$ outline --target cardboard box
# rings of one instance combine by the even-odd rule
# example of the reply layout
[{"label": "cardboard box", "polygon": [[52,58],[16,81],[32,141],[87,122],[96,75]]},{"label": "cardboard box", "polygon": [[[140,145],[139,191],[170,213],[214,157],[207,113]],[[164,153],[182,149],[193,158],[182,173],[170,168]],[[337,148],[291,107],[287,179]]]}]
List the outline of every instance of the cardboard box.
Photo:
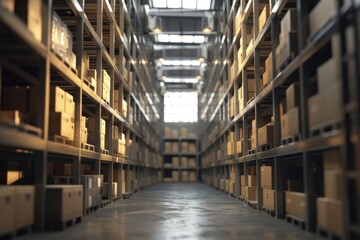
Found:
[{"label": "cardboard box", "polygon": [[317,73],[318,89],[320,93],[325,91],[328,87],[341,81],[342,78],[340,70],[341,61],[335,57],[333,57],[317,68]]},{"label": "cardboard box", "polygon": [[5,234],[9,233],[15,229],[15,191],[13,187],[7,186],[0,186],[0,211],[2,215],[7,217],[1,217],[0,220],[0,236],[4,234]]},{"label": "cardboard box", "polygon": [[0,113],[0,121],[9,121],[17,125],[21,123],[27,123],[28,121],[28,120],[27,116],[23,113],[17,110],[1,110]]},{"label": "cardboard box", "polygon": [[338,149],[331,149],[333,150],[324,151],[323,154],[323,167],[324,171],[340,171],[342,170],[341,161],[340,150]]},{"label": "cardboard box", "polygon": [[343,187],[343,180],[344,176],[342,172],[340,171],[325,171],[324,174],[324,183],[325,197],[338,200],[343,200],[342,191]]},{"label": "cardboard box", "polygon": [[259,32],[261,32],[261,31],[266,23],[266,22],[269,17],[269,13],[270,13],[269,9],[269,5],[266,4],[261,12],[259,16]]},{"label": "cardboard box", "polygon": [[56,222],[62,222],[67,221],[73,219],[74,211],[74,202],[73,197],[74,199],[73,186],[71,185],[46,185],[46,207],[45,205],[46,213],[46,221],[55,223]]},{"label": "cardboard box", "polygon": [[342,101],[342,86],[341,82],[338,82],[333,84],[327,88],[322,92],[320,92],[322,111],[317,114],[322,114],[324,118],[324,121],[329,120],[337,120],[341,117],[343,108]]},{"label": "cardboard box", "polygon": [[300,104],[300,87],[298,83],[293,83],[287,88],[286,93],[286,102],[287,112],[294,108],[299,106]]},{"label": "cardboard box", "polygon": [[242,186],[246,186],[245,181],[245,176],[244,175],[240,175],[240,185]]},{"label": "cardboard box", "polygon": [[179,136],[179,134],[178,129],[172,129],[171,134],[172,132],[172,138],[178,138]]},{"label": "cardboard box", "polygon": [[324,116],[323,111],[321,103],[321,98],[320,94],[316,94],[309,98],[308,99],[308,109],[309,123],[310,127],[316,126],[317,125],[323,122],[324,118]]},{"label": "cardboard box", "polygon": [[271,189],[273,188],[272,173],[272,167],[270,166],[261,166],[261,188],[267,189]]},{"label": "cardboard box", "polygon": [[41,42],[42,40],[42,15],[43,17],[42,10],[42,1],[40,0],[29,0],[25,1],[15,1],[15,12],[19,17],[27,26],[29,30],[37,41]]},{"label": "cardboard box", "polygon": [[109,75],[105,69],[102,69],[101,75],[102,73],[102,78],[103,86],[106,86],[109,90],[111,87],[110,81],[110,77]]},{"label": "cardboard box", "polygon": [[281,21],[280,26],[281,24],[281,28],[280,41],[286,40],[287,34],[290,32],[297,32],[298,30],[297,11],[297,9],[289,9]]},{"label": "cardboard box", "polygon": [[336,13],[339,6],[338,0],[322,0],[318,2],[318,3],[309,14],[309,32],[310,36],[319,31]]},{"label": "cardboard box", "polygon": [[292,192],[287,191],[285,193],[285,197],[286,205],[285,207],[286,213],[302,219],[305,219],[305,214],[306,206],[305,199],[305,195],[304,193]]},{"label": "cardboard box", "polygon": [[188,142],[181,142],[181,151],[182,153],[186,153],[189,152],[188,147]]},{"label": "cardboard box", "polygon": [[235,194],[235,186],[236,186],[235,182],[231,181],[230,184],[230,194]]},{"label": "cardboard box", "polygon": [[343,209],[343,205],[342,201],[330,199],[328,198],[317,198],[317,224],[320,228],[328,231],[340,237],[344,237],[344,225],[341,220],[343,219],[344,215]]},{"label": "cardboard box", "polygon": [[83,215],[83,197],[84,199],[83,192],[83,186],[81,185],[72,185],[73,187],[73,219],[74,219]]},{"label": "cardboard box", "polygon": [[237,142],[236,145],[236,153],[238,153],[239,154],[243,152],[243,140],[241,140]]},{"label": "cardboard box", "polygon": [[172,132],[170,128],[169,127],[165,127],[164,130],[164,137],[169,138],[171,138],[171,134],[172,136],[171,132]]},{"label": "cardboard box", "polygon": [[282,139],[288,137],[289,135],[288,116],[289,115],[285,114],[280,117],[281,127],[281,137]]},{"label": "cardboard box", "polygon": [[188,171],[181,171],[181,179],[183,182],[187,182],[188,180]]},{"label": "cardboard box", "polygon": [[231,180],[227,179],[225,181],[225,190],[226,192],[230,192],[230,181]]},{"label": "cardboard box", "polygon": [[102,87],[102,99],[109,104],[110,102],[110,91],[109,87],[108,87],[104,85]]},{"label": "cardboard box", "polygon": [[189,156],[188,161],[188,167],[192,168],[196,168],[197,166],[196,159],[192,157],[190,158]]},{"label": "cardboard box", "polygon": [[181,157],[181,167],[183,168],[187,168],[188,166],[188,161],[187,157]]},{"label": "cardboard box", "polygon": [[247,186],[257,186],[257,182],[256,175],[248,175],[248,179]]},{"label": "cardboard box", "polygon": [[290,110],[288,110],[287,115],[286,113],[288,120],[288,132],[289,136],[295,136],[300,134],[300,121],[299,108],[297,107]]},{"label": "cardboard box", "polygon": [[179,157],[172,157],[172,166],[175,168],[179,167]]},{"label": "cardboard box", "polygon": [[235,151],[234,150],[234,142],[228,142],[227,145],[227,154],[230,155],[234,155]]},{"label": "cardboard box", "polygon": [[187,128],[184,128],[184,127],[180,129],[181,137],[182,138],[187,138],[188,137],[188,133]]},{"label": "cardboard box", "polygon": [[264,207],[268,209],[275,210],[275,190],[263,189],[263,207]]},{"label": "cardboard box", "polygon": [[171,142],[165,142],[164,144],[164,148],[165,152],[170,153],[172,151],[171,148]]},{"label": "cardboard box", "polygon": [[293,58],[297,55],[298,49],[298,39],[297,32],[291,32],[286,34],[284,41],[280,41],[279,45],[276,49],[276,66],[278,70],[279,68],[291,58]]},{"label": "cardboard box", "polygon": [[251,134],[256,134],[256,119],[252,120],[251,124],[252,122],[251,130]]},{"label": "cardboard box", "polygon": [[197,180],[196,176],[196,172],[194,171],[189,171],[188,174],[188,181],[192,182],[196,182]]},{"label": "cardboard box", "polygon": [[56,134],[57,135],[67,138],[71,139],[70,140],[74,138],[74,133],[73,135],[74,129],[74,125],[71,121],[71,119],[69,115],[64,112],[51,112],[49,117],[49,134],[52,135]]},{"label": "cardboard box", "polygon": [[15,8],[15,0],[1,0],[0,2],[0,6],[6,9],[10,12],[13,13]]},{"label": "cardboard box", "polygon": [[100,134],[100,149],[106,149],[105,142],[105,134]]},{"label": "cardboard box", "polygon": [[50,89],[50,110],[56,112],[61,112],[65,111],[66,96],[66,92],[61,88],[57,86],[52,86]]},{"label": "cardboard box", "polygon": [[75,116],[75,103],[72,95],[66,92],[65,93],[65,106],[64,110],[73,120]]},{"label": "cardboard box", "polygon": [[247,199],[249,201],[256,201],[257,199],[257,187],[255,186],[245,186],[245,199]]},{"label": "cardboard box", "polygon": [[245,186],[241,186],[240,189],[240,196],[244,197],[245,199]]},{"label": "cardboard box", "polygon": [[233,131],[229,132],[228,139],[229,142],[234,142],[235,140],[235,132],[231,132]]},{"label": "cardboard box", "polygon": [[274,127],[272,124],[268,125],[270,124],[266,125],[265,126],[258,129],[258,145],[260,146],[268,144],[272,144],[274,140]]},{"label": "cardboard box", "polygon": [[171,145],[171,152],[175,153],[179,152],[179,143],[177,142],[172,142]]}]

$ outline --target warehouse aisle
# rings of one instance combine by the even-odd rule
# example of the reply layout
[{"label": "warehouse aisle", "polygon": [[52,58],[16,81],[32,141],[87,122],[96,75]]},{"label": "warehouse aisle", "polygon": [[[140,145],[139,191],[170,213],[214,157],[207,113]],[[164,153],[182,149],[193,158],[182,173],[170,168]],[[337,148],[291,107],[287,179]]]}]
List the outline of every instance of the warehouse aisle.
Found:
[{"label": "warehouse aisle", "polygon": [[234,199],[219,191],[199,183],[161,183],[133,195],[130,199],[118,202],[84,218],[83,223],[71,227],[64,232],[47,233],[25,237],[21,239],[56,239],[61,240],[68,239],[152,239],[156,240],[165,239],[270,239],[316,239],[316,235],[310,235],[296,227],[281,220],[277,220],[261,212],[249,208]]}]

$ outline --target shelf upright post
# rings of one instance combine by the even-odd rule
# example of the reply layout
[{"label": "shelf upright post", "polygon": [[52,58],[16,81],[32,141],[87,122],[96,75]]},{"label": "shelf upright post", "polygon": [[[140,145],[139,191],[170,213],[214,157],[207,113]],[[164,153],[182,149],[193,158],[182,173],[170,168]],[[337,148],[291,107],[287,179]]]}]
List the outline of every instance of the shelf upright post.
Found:
[{"label": "shelf upright post", "polygon": [[239,199],[240,195],[240,190],[239,192],[240,188],[240,164],[242,163],[236,163],[235,166],[236,181],[235,184],[235,193],[236,199]]},{"label": "shelf upright post", "polygon": [[284,191],[284,168],[283,166],[281,157],[276,157],[275,155],[273,169],[274,179],[275,199],[275,215],[277,219],[282,219],[286,216],[284,211],[285,207],[284,205],[285,201],[284,194],[283,189]]},{"label": "shelf upright post", "polygon": [[262,160],[260,159],[256,159],[256,180],[257,184],[258,204],[258,209],[261,210],[262,210],[263,200],[263,192],[261,186],[261,168]]}]

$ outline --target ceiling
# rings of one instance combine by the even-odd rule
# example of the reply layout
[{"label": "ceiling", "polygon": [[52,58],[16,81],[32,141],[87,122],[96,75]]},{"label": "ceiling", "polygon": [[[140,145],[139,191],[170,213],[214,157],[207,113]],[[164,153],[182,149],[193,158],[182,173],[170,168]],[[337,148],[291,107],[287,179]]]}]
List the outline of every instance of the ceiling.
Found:
[{"label": "ceiling", "polygon": [[214,22],[217,2],[218,0],[148,0],[144,6],[145,12],[146,32],[153,45],[154,64],[156,72],[157,81],[163,82],[167,89],[176,88],[195,88],[204,82],[204,76],[207,66],[208,49],[214,41],[216,35],[216,31]]}]

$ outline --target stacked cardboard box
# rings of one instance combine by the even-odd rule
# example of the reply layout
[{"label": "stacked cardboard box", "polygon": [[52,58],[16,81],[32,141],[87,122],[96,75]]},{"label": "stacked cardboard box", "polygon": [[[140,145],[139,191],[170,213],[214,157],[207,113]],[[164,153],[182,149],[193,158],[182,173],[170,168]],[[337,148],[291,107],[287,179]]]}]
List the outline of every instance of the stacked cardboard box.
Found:
[{"label": "stacked cardboard box", "polygon": [[125,99],[122,99],[122,115],[126,120],[128,116],[128,104]]},{"label": "stacked cardboard box", "polygon": [[246,56],[248,56],[253,49],[254,44],[253,33],[253,27],[252,25],[250,26],[246,26]]},{"label": "stacked cardboard box", "polygon": [[[84,203],[83,194],[83,185],[46,185],[46,203],[45,208],[46,220],[47,224],[56,224],[60,222],[65,222],[82,216],[83,214]],[[99,200],[100,198],[100,192],[99,194]]]},{"label": "stacked cardboard box", "polygon": [[282,20],[281,21],[281,32],[278,46],[276,49],[276,66],[278,70],[279,68],[291,58],[294,57],[297,53],[298,44],[297,41],[298,40],[297,33],[298,29],[297,24],[297,10],[295,9],[289,9]]},{"label": "stacked cardboard box", "polygon": [[83,186],[84,206],[85,210],[86,209],[100,205],[102,200],[101,193],[103,185],[103,175],[81,175],[80,177],[80,181]]},{"label": "stacked cardboard box", "polygon": [[312,10],[309,15],[309,31],[310,37],[311,37],[323,27],[337,12],[339,8],[339,1],[337,0],[320,0],[317,4]]},{"label": "stacked cardboard box", "polygon": [[32,226],[34,222],[35,196],[35,190],[34,186],[0,186],[0,211],[3,217],[0,218],[0,236],[7,234],[19,229]]},{"label": "stacked cardboard box", "polygon": [[197,152],[196,143],[192,142],[189,142],[188,145],[188,152],[191,153],[196,153]]},{"label": "stacked cardboard box", "polygon": [[181,144],[181,151],[182,153],[186,153],[189,152],[189,143],[184,141],[182,141]]},{"label": "stacked cardboard box", "polygon": [[170,153],[172,151],[171,148],[171,142],[164,142],[164,150],[166,153]]},{"label": "stacked cardboard box", "polygon": [[183,168],[187,168],[189,164],[188,163],[188,158],[186,157],[181,157],[181,167]]},{"label": "stacked cardboard box", "polygon": [[197,181],[196,172],[197,171],[188,171],[188,181],[191,182],[196,182]]},{"label": "stacked cardboard box", "polygon": [[181,173],[181,181],[186,182],[188,181],[188,171],[186,171],[182,170]]},{"label": "stacked cardboard box", "polygon": [[189,168],[193,168],[197,167],[196,160],[195,158],[191,157],[189,157],[188,160],[188,166]]},{"label": "stacked cardboard box", "polygon": [[265,4],[265,5],[261,11],[260,15],[259,16],[259,31],[260,33],[266,23],[267,19],[269,18],[270,12],[270,8],[268,4]]},{"label": "stacked cardboard box", "polygon": [[178,138],[179,137],[179,133],[178,129],[172,129],[171,132],[171,137],[174,138]]},{"label": "stacked cardboard box", "polygon": [[171,138],[172,133],[171,128],[167,127],[165,127],[164,130],[164,137],[167,138]]},{"label": "stacked cardboard box", "polygon": [[184,128],[184,127],[180,129],[181,135],[180,133],[181,137],[182,138],[187,138],[188,136],[188,132],[187,128]]},{"label": "stacked cardboard box", "polygon": [[81,143],[87,143],[88,139],[88,130],[86,126],[87,124],[87,117],[83,116],[82,115],[81,122]]},{"label": "stacked cardboard box", "polygon": [[344,175],[342,170],[340,158],[340,154],[339,150],[332,150],[324,152],[323,157],[324,181],[324,188],[325,196],[317,199],[317,223],[320,228],[338,236],[341,238],[344,236],[344,224],[342,220],[344,215],[343,208],[343,198],[342,191],[344,183],[343,184]]},{"label": "stacked cardboard box", "polygon": [[101,73],[102,75],[102,79],[103,83],[102,88],[102,99],[109,104],[110,102],[110,88],[111,82],[110,77],[105,69],[102,69]]},{"label": "stacked cardboard box", "polygon": [[308,99],[309,119],[309,124],[311,129],[316,128],[324,123],[338,121],[341,115],[342,107],[342,94],[341,73],[339,68],[341,60],[336,54],[337,50],[337,43],[339,40],[339,36],[337,35],[332,38],[332,47],[333,57],[326,62],[317,69],[318,93],[314,95]]},{"label": "stacked cardboard box", "polygon": [[[73,100],[73,96],[65,91],[59,87],[53,86],[50,90],[50,117],[49,132],[50,136],[58,135],[62,137],[66,138],[70,140],[74,140],[74,126],[75,108],[75,104]],[[34,89],[30,91],[38,91]]]},{"label": "stacked cardboard box", "polygon": [[305,194],[303,193],[286,191],[285,194],[285,199],[286,203],[285,206],[285,210],[287,214],[292,215],[301,219],[305,219],[306,204],[305,199]]},{"label": "stacked cardboard box", "polygon": [[262,85],[264,86],[271,81],[273,77],[272,74],[273,74],[272,69],[272,52],[270,52],[270,53],[265,61],[265,70],[262,76]]},{"label": "stacked cardboard box", "polygon": [[261,169],[261,187],[263,190],[263,206],[268,209],[273,210],[275,210],[275,191],[273,190],[272,171],[272,167],[270,166],[262,166]]},{"label": "stacked cardboard box", "polygon": [[179,161],[180,161],[179,157],[172,157],[172,167],[177,168],[179,167]]},{"label": "stacked cardboard box", "polygon": [[179,143],[177,142],[172,142],[171,145],[171,152],[174,153],[178,153],[179,151]]},{"label": "stacked cardboard box", "polygon": [[285,138],[289,136],[296,136],[300,134],[300,107],[299,109],[300,101],[300,91],[299,84],[297,83],[292,83],[294,84],[290,85],[286,91],[286,113],[284,113],[280,116],[281,120],[281,138]]},{"label": "stacked cardboard box", "polygon": [[274,125],[273,123],[269,123],[264,126],[258,129],[258,145],[261,146],[271,144],[273,144],[274,140]]},{"label": "stacked cardboard box", "polygon": [[[89,143],[95,145],[96,141],[96,135],[94,130],[96,129],[96,119],[93,117],[89,117],[88,120],[88,127],[92,130],[88,132],[88,137]],[[106,126],[106,122],[104,119],[100,119],[100,149],[105,149],[105,144]]]},{"label": "stacked cardboard box", "polygon": [[237,154],[241,154],[243,151],[243,129],[241,128],[239,128],[239,141],[237,141],[236,146],[236,152]]},{"label": "stacked cardboard box", "polygon": [[[126,148],[126,135],[123,133],[122,133],[120,138],[113,139],[113,152],[116,153],[124,155],[127,155]],[[135,148],[136,144],[137,143],[133,143],[130,139],[129,142],[131,141],[132,142],[128,144],[132,146],[132,148]]]},{"label": "stacked cardboard box", "polygon": [[227,147],[227,155],[230,156],[235,154],[235,132],[233,132],[231,131],[228,136]]},{"label": "stacked cardboard box", "polygon": [[[97,92],[97,73],[96,69],[87,69],[85,68],[84,70],[85,72],[85,78],[86,80],[90,85],[93,89],[96,94]],[[85,65],[83,61],[83,66],[85,66],[86,67],[86,64]],[[87,68],[90,67],[87,65]],[[86,60],[89,61],[89,59]]]},{"label": "stacked cardboard box", "polygon": [[256,120],[255,118],[252,122],[251,129],[251,143],[250,145],[252,146],[249,146],[249,149],[255,149],[256,147]]},{"label": "stacked cardboard box", "polygon": [[237,165],[233,164],[231,165],[230,166],[230,180],[229,185],[230,183],[229,191],[231,194],[235,194],[236,177],[236,166]]},{"label": "stacked cardboard box", "polygon": [[229,109],[229,113],[230,119],[234,118],[235,114],[235,104],[234,97],[233,95],[230,99]]},{"label": "stacked cardboard box", "polygon": [[173,170],[172,173],[172,181],[176,182],[180,180],[179,170]]},{"label": "stacked cardboard box", "polygon": [[[107,199],[108,197],[108,190],[109,184],[106,182],[104,182],[103,185],[102,194],[102,198],[103,198]],[[117,187],[117,182],[112,182],[112,186],[113,196],[114,197],[118,196]]]}]

